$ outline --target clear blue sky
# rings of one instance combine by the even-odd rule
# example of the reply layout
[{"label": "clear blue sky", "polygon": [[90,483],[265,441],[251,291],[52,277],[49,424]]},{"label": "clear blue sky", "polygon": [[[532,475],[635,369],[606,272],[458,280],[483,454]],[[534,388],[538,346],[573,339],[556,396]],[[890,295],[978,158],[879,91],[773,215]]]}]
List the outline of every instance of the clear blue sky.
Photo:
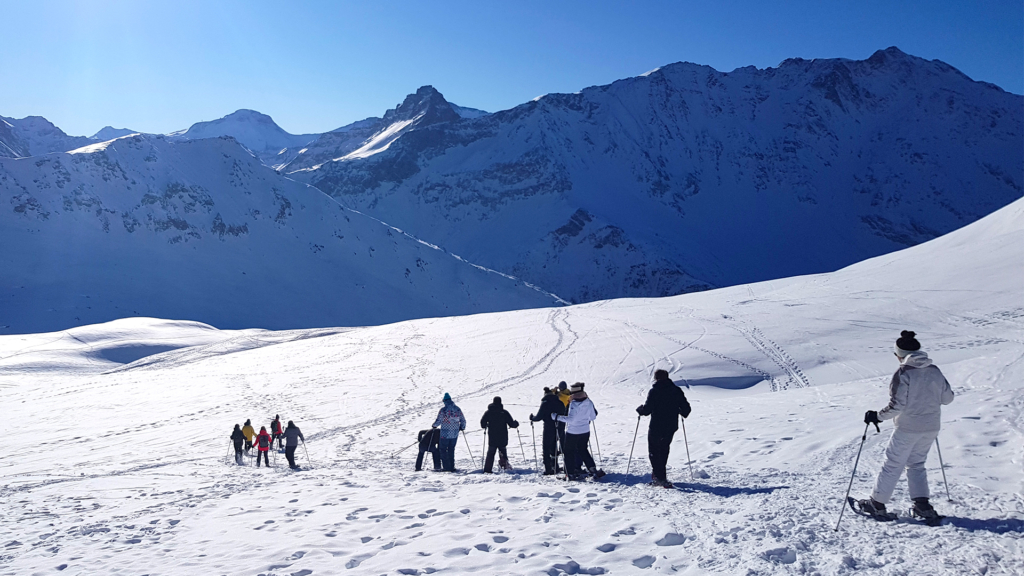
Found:
[{"label": "clear blue sky", "polygon": [[948,1],[825,0],[778,2],[767,0],[560,1],[293,1],[248,0],[100,1],[0,0],[0,116],[43,115],[71,134],[89,136],[106,124],[162,134],[247,107],[269,114],[290,133],[323,132],[368,116],[379,116],[421,85],[432,84],[456,104],[494,111],[511,107],[544,93],[569,92],[631,76],[677,61],[689,61],[728,71],[743,66],[772,67],[788,57],[865,59],[878,49],[894,45],[911,54],[947,62],[977,80],[988,81],[1017,94],[1024,92],[1024,4],[1019,0]]}]

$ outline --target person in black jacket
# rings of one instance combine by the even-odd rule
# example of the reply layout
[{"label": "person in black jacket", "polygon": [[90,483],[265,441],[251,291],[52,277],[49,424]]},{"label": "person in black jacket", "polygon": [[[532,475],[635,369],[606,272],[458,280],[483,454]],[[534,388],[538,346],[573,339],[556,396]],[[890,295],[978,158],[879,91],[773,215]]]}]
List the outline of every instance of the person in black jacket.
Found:
[{"label": "person in black jacket", "polygon": [[561,415],[566,415],[565,406],[554,391],[545,387],[540,407],[535,415],[531,414],[529,419],[533,422],[542,421],[544,425],[542,436],[542,448],[545,471],[543,475],[553,475],[560,472],[557,455],[558,424],[563,424],[556,421],[552,418],[552,414]]},{"label": "person in black jacket", "polygon": [[655,371],[655,381],[644,405],[637,407],[637,412],[642,416],[651,415],[648,436],[649,456],[652,467],[652,480],[651,484],[671,488],[672,484],[667,479],[666,466],[672,439],[678,427],[678,416],[685,418],[691,413],[691,408],[682,390],[670,379],[667,371],[659,369]]},{"label": "person in black jacket", "polygon": [[427,430],[422,430],[418,433],[419,451],[415,467],[415,471],[421,471],[425,453],[430,452],[433,458],[434,471],[441,471],[441,464],[439,448],[440,432],[439,428],[432,428]]},{"label": "person in black jacket", "polygon": [[481,419],[481,426],[487,429],[488,439],[488,450],[485,463],[484,472],[492,473],[495,452],[500,451],[499,465],[504,469],[509,469],[506,447],[508,442],[508,428],[517,428],[519,423],[513,419],[509,412],[503,408],[501,398],[496,396]]},{"label": "person in black jacket", "polygon": [[236,424],[230,438],[233,443],[235,454],[235,460],[237,464],[242,465],[242,447],[245,439],[240,427],[240,425]]}]

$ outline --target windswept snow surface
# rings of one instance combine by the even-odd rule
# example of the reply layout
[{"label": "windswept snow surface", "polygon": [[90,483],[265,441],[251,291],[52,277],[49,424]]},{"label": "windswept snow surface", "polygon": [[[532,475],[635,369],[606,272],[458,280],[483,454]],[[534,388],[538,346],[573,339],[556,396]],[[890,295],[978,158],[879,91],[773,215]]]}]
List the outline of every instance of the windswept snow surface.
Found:
[{"label": "windswept snow surface", "polygon": [[[0,468],[0,574],[340,574],[810,574],[1024,574],[1024,507],[1021,445],[1024,421],[1024,305],[1020,297],[1024,264],[1024,201],[1018,201],[969,227],[928,243],[831,273],[661,299],[605,301],[572,307],[426,320],[347,330],[226,333],[222,339],[201,325],[137,319],[49,335],[0,336],[0,372],[5,420],[13,427]],[[952,502],[947,502],[935,452],[927,461],[934,503],[949,518],[936,529],[905,521],[881,524],[847,513],[838,532],[834,530],[863,430],[862,413],[885,405],[888,378],[896,367],[891,346],[900,329],[913,329],[951,382],[958,398],[944,410],[940,438]],[[600,412],[592,445],[608,475],[602,482],[569,483],[535,473],[528,416],[539,404],[540,389],[562,380],[583,381]],[[695,478],[691,480],[681,430],[668,463],[675,490],[647,487],[646,420],[641,422],[629,474],[625,475],[640,404],[659,365],[688,383],[693,413],[685,422]],[[270,469],[234,466],[226,455],[231,426],[251,417],[258,428],[276,415],[296,421],[307,437],[301,472],[289,472],[280,453]],[[415,433],[430,426],[446,390],[468,415],[469,433],[457,445],[459,475],[413,471]],[[495,394],[522,424],[508,446],[514,473],[481,475],[479,417]],[[195,339],[195,345],[125,363],[78,363],[86,347],[41,347],[49,338],[107,344],[132,331],[146,342]],[[880,466],[891,423],[868,434],[851,494],[863,498]],[[898,486],[891,508],[909,507],[905,483]]]}]

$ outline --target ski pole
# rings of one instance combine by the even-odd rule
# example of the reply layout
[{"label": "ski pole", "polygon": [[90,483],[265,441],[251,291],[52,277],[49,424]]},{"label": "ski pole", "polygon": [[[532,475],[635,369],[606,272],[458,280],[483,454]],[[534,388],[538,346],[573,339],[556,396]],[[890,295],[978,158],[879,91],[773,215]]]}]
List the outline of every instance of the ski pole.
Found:
[{"label": "ski pole", "polygon": [[471,461],[475,462],[475,458],[472,454],[469,442],[464,430],[462,430],[463,438],[464,436],[464,441],[466,445],[471,457]]},{"label": "ski pole", "polygon": [[936,447],[940,462],[940,469],[941,469],[947,495],[947,501],[952,502],[944,469],[944,464],[942,459],[941,450],[939,446],[938,438],[936,436]]},{"label": "ski pole", "polygon": [[535,437],[535,433],[534,424],[531,420],[531,433],[533,445],[535,471],[539,472],[539,468],[537,460],[536,444]]},{"label": "ski pole", "polygon": [[682,421],[682,428],[684,436],[684,444],[686,448],[688,463],[689,468],[691,476],[691,481],[695,480],[694,475],[692,468],[692,462],[689,451],[688,447],[688,443],[685,426],[685,417]]},{"label": "ski pole", "polygon": [[487,445],[486,443],[487,435],[487,430],[485,427],[484,431],[482,447],[482,461],[481,465],[482,469],[485,468],[485,455],[487,451],[486,449]]},{"label": "ski pole", "polygon": [[642,416],[638,415],[638,419],[633,441],[631,448],[630,455],[627,464],[627,468],[626,473],[627,477],[630,468],[631,460],[637,436],[640,423],[641,417]]},{"label": "ski pole", "polygon": [[516,431],[517,429],[517,435],[519,440],[521,451],[524,461],[525,462],[527,462],[527,459],[525,455],[525,451],[523,447],[521,436],[521,435],[517,426]]},{"label": "ski pole", "polygon": [[852,485],[859,462],[859,458],[865,441],[866,441],[866,436],[870,423],[866,423],[860,446],[858,450],[850,482],[846,494],[841,504],[842,506],[835,530],[837,533],[844,512],[847,505],[847,501]]},{"label": "ski pole", "polygon": [[304,449],[304,452],[306,456],[307,460],[307,464],[311,469],[311,462],[308,455],[308,451],[303,440],[302,445]]},{"label": "ski pole", "polygon": [[591,425],[593,426],[594,433],[595,443],[597,450],[598,455],[599,465],[603,467],[603,459],[601,455],[599,440],[596,429],[596,422],[591,421]]},{"label": "ski pole", "polygon": [[397,452],[394,453],[389,457],[394,458],[399,454],[419,443],[418,439],[417,441],[402,449]]}]

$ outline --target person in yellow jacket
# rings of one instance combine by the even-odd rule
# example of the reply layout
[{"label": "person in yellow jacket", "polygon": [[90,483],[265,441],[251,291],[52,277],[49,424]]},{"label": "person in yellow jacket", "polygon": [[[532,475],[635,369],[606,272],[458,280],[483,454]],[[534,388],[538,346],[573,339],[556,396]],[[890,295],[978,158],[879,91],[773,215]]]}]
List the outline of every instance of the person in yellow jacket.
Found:
[{"label": "person in yellow jacket", "polygon": [[558,398],[563,404],[567,409],[571,401],[572,394],[568,388],[566,383],[567,382],[563,381],[558,384],[558,393],[557,391]]},{"label": "person in yellow jacket", "polygon": [[245,441],[245,450],[247,454],[253,446],[254,438],[257,434],[251,424],[251,420],[247,419],[243,428],[242,429],[242,433],[244,437]]}]

